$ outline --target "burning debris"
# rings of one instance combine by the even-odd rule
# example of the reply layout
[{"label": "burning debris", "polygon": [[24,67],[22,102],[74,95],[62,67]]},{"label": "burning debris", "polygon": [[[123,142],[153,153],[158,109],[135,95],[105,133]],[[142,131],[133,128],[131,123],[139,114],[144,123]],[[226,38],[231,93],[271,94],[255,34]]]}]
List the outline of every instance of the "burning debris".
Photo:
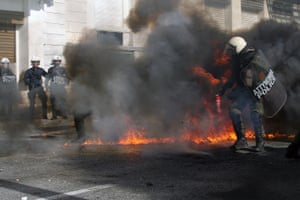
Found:
[{"label": "burning debris", "polygon": [[[196,144],[206,142],[212,143],[235,140],[235,135],[230,121],[226,115],[221,115],[221,111],[227,104],[225,99],[220,105],[220,99],[214,99],[219,86],[227,80],[231,72],[229,66],[229,57],[222,54],[224,45],[229,36],[221,31],[206,19],[192,1],[177,1],[139,0],[131,11],[127,23],[133,32],[138,32],[145,28],[152,27],[144,51],[144,55],[136,60],[127,59],[112,37],[98,42],[96,33],[92,31],[86,33],[78,44],[71,44],[66,47],[64,54],[66,59],[68,70],[73,80],[74,109],[92,112],[92,122],[96,132],[102,135],[95,140],[86,141],[83,145],[96,144],[130,144],[171,143],[181,141],[192,141]],[[296,118],[300,116],[299,107],[295,103],[300,101],[299,68],[300,59],[299,48],[299,31],[293,26],[280,25],[274,22],[262,22],[253,29],[242,34],[252,43],[263,50],[272,62],[273,69],[284,84],[288,92],[289,99],[283,113],[286,119]],[[247,133],[248,137],[253,137],[253,133]],[[266,122],[272,125],[272,120]],[[128,123],[128,116],[132,119]],[[285,127],[291,124],[285,123]]]}]

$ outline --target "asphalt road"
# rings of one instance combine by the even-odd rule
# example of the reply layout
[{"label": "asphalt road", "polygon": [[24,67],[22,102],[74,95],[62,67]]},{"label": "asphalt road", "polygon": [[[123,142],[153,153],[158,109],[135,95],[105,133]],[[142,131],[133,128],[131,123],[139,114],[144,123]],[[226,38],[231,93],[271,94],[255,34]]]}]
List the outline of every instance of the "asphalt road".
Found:
[{"label": "asphalt road", "polygon": [[220,200],[287,199],[300,199],[300,160],[288,160],[284,158],[285,149],[289,143],[281,142],[267,142],[267,154],[241,153],[234,153],[227,147],[231,144],[209,145],[186,145],[178,144],[122,146],[121,145],[89,146],[81,147],[74,144],[66,148],[62,146],[69,136],[57,134],[50,136],[39,137],[40,130],[31,129],[27,127],[30,133],[17,138],[2,135],[0,142],[0,200],[6,200],[25,199],[29,200],[36,199],[73,199],[82,200],[86,199],[155,200],[181,200],[185,199],[190,200],[198,199]]}]

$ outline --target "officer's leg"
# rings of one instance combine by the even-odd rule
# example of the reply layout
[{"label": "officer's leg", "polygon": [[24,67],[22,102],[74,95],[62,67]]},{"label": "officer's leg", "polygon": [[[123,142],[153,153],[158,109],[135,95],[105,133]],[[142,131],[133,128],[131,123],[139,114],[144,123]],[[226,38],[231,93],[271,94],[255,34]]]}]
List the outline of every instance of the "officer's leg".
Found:
[{"label": "officer's leg", "polygon": [[0,98],[1,96],[0,101],[0,117],[3,118],[4,118],[5,110],[5,98],[4,94],[3,89],[2,87],[4,86],[0,85]]},{"label": "officer's leg", "polygon": [[66,95],[62,95],[60,101],[61,99],[61,104],[60,111],[63,118],[67,118],[67,112],[68,114],[67,107],[67,102]]},{"label": "officer's leg", "polygon": [[5,117],[5,107],[2,103],[1,101],[0,104],[0,119],[2,120],[3,119],[4,121]]},{"label": "officer's leg", "polygon": [[11,119],[13,115],[13,100],[9,101],[11,102],[7,102],[6,113],[8,119]]},{"label": "officer's leg", "polygon": [[43,119],[47,119],[47,97],[45,92],[42,87],[40,87],[38,92],[39,98],[41,102],[42,106],[42,117]]},{"label": "officer's leg", "polygon": [[31,90],[28,92],[29,104],[30,102],[29,109],[30,119],[34,119],[35,105],[35,98],[36,94],[36,90],[35,88]]},{"label": "officer's leg", "polygon": [[67,105],[66,101],[67,103],[66,96],[66,90],[62,87],[58,89],[56,97],[56,108],[59,112],[60,116],[64,117],[62,118],[67,118]]},{"label": "officer's leg", "polygon": [[85,137],[85,133],[84,118],[80,115],[75,115],[74,118],[75,126],[77,134],[77,139],[81,139],[81,138]]},{"label": "officer's leg", "polygon": [[234,144],[234,148],[237,149],[245,148],[248,146],[246,140],[245,135],[245,131],[244,124],[242,118],[242,113],[243,109],[245,106],[245,102],[243,98],[241,97],[237,97],[239,98],[235,99],[230,107],[230,109],[229,113],[231,118],[235,133],[236,133],[237,139],[236,143]]},{"label": "officer's leg", "polygon": [[85,122],[84,120],[91,114],[89,113],[82,114],[76,113],[74,115],[74,119],[76,131],[77,133],[77,137],[76,141],[80,142],[84,142],[85,138]]},{"label": "officer's leg", "polygon": [[9,92],[8,90],[8,95],[9,97],[7,103],[7,115],[9,119],[11,119],[13,114],[13,108],[15,105],[15,97],[13,93],[15,91],[12,91],[12,88]]},{"label": "officer's leg", "polygon": [[[4,99],[1,99],[0,102],[0,112],[1,118],[4,117],[5,112]],[[2,94],[0,93],[1,98],[2,96]]]},{"label": "officer's leg", "polygon": [[56,102],[55,96],[52,94],[50,96],[51,105],[52,113],[52,119],[56,119],[57,117]]},{"label": "officer's leg", "polygon": [[252,98],[250,101],[250,106],[251,118],[253,125],[256,137],[256,150],[259,151],[264,151],[264,142],[263,137],[264,131],[262,119],[263,115],[263,106],[261,102],[256,100],[257,99]]}]

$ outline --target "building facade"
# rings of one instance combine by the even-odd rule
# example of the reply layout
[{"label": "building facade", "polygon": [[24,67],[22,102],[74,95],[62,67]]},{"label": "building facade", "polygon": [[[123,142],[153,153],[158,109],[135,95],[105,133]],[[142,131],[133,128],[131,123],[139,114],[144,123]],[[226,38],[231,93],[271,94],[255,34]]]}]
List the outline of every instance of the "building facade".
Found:
[{"label": "building facade", "polygon": [[41,58],[41,63],[45,68],[49,67],[50,62],[53,55],[57,54],[61,55],[65,44],[68,42],[76,42],[80,36],[84,28],[88,27],[92,13],[88,12],[89,0],[13,0],[1,0],[0,5],[0,57],[7,57],[11,60],[13,69],[18,76],[23,71],[29,67],[31,56],[37,56]]}]

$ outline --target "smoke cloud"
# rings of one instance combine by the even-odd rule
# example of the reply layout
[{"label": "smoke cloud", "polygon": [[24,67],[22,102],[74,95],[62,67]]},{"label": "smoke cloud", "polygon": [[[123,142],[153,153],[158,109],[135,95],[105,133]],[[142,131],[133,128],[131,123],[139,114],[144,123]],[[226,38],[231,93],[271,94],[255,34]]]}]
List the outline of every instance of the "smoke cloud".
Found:
[{"label": "smoke cloud", "polygon": [[152,23],[156,24],[157,17],[161,14],[174,11],[175,10],[177,10],[180,0],[165,0],[167,1],[153,0],[149,1],[145,0],[138,0],[134,8],[131,10],[128,18],[127,21],[129,27],[133,32],[137,32],[146,27]]},{"label": "smoke cloud", "polygon": [[[97,132],[107,141],[116,140],[132,123],[138,127],[145,129],[150,136],[167,136],[182,133],[187,115],[197,116],[204,133],[207,126],[212,123],[209,117],[214,96],[220,84],[212,84],[207,78],[196,76],[193,72],[195,66],[200,66],[214,78],[221,79],[228,70],[228,66],[223,66],[215,61],[217,56],[222,52],[225,43],[231,36],[216,28],[213,23],[204,16],[204,12],[195,1],[168,0],[164,1],[152,0],[139,0],[131,11],[127,21],[128,25],[134,33],[151,28],[142,56],[137,59],[118,47],[115,38],[109,37],[98,40],[96,31],[88,31],[77,44],[68,44],[64,52],[68,70],[73,80],[73,107],[83,111],[92,111],[93,115],[92,120]],[[262,22],[249,31],[235,34],[241,34],[252,44],[260,48],[265,52],[278,76],[284,84],[288,92],[289,100],[282,114],[271,121],[266,122],[270,124],[282,118],[300,116],[299,106],[295,104],[300,101],[299,74],[299,31],[295,26],[278,24],[274,22]],[[285,127],[292,123],[287,122]]]}]

